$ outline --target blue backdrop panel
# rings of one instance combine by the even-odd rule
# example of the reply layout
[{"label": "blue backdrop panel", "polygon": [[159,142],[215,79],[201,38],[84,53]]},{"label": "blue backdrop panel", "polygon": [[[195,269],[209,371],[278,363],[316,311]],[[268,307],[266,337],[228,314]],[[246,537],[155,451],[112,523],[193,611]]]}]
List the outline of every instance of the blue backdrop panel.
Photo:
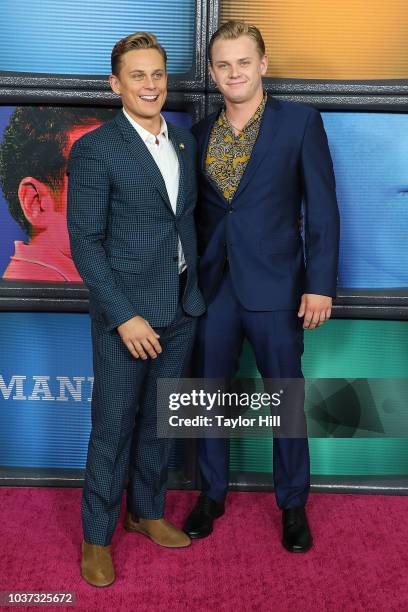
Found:
[{"label": "blue backdrop panel", "polygon": [[42,0],[2,0],[0,4],[0,71],[88,75],[110,75],[110,55],[113,45],[121,38],[135,31],[154,32],[167,51],[169,72],[180,74],[188,72],[192,67],[195,32],[195,0],[158,0],[151,2],[136,0]]},{"label": "blue backdrop panel", "polygon": [[[0,466],[10,467],[65,468],[84,468],[91,425],[90,409],[93,378],[90,327],[90,320],[88,314],[12,313],[0,313],[0,345],[2,349],[0,357]],[[169,465],[169,469],[184,469],[184,440],[179,440],[173,446]]]},{"label": "blue backdrop panel", "polygon": [[341,241],[339,275],[339,286],[350,288],[387,288],[408,287],[408,251],[406,244],[408,233],[408,115],[353,112],[326,112],[322,114],[334,163],[341,220]]},{"label": "blue backdrop panel", "polygon": [[[0,465],[7,466],[82,468],[85,464],[87,445],[90,429],[90,398],[93,378],[91,355],[90,320],[88,315],[37,313],[0,313],[0,342],[2,349],[0,360]],[[70,379],[73,392],[63,392],[64,382]]]}]

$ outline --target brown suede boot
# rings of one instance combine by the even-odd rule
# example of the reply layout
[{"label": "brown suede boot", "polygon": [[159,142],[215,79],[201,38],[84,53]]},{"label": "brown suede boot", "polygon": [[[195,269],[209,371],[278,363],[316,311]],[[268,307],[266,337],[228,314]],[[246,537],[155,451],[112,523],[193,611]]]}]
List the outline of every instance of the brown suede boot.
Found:
[{"label": "brown suede boot", "polygon": [[113,583],[115,579],[115,573],[110,551],[111,545],[105,546],[92,544],[82,541],[81,575],[91,585],[99,587],[107,586]]},{"label": "brown suede boot", "polygon": [[161,546],[172,548],[188,547],[191,543],[189,536],[163,518],[159,519],[146,519],[140,518],[138,521],[130,512],[126,512],[124,527],[128,532],[136,533],[140,533],[150,538],[155,543]]}]

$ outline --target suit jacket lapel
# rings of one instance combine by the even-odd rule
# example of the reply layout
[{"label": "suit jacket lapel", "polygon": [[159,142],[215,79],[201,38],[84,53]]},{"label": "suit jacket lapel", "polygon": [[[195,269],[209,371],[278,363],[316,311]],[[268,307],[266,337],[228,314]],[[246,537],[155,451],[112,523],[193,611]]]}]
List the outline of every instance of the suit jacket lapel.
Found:
[{"label": "suit jacket lapel", "polygon": [[124,115],[121,110],[115,118],[117,124],[125,140],[130,152],[136,160],[144,169],[150,177],[154,185],[159,192],[165,203],[174,215],[174,212],[171,206],[166,187],[163,177],[157,165],[145,144],[137,132]]},{"label": "suit jacket lapel", "polygon": [[268,98],[262,117],[258,136],[252,150],[251,155],[244,172],[238,187],[233,197],[233,201],[239,196],[249,183],[254,176],[259,165],[265,155],[269,154],[274,143],[273,142],[278,126],[278,116],[279,102],[272,98]]},{"label": "suit jacket lapel", "polygon": [[185,150],[185,143],[179,139],[175,129],[171,124],[167,123],[169,137],[172,143],[177,155],[179,163],[179,185],[177,202],[176,209],[176,215],[179,216],[183,208],[185,201],[186,182],[185,167],[185,155],[188,154]]},{"label": "suit jacket lapel", "polygon": [[207,121],[206,127],[201,137],[199,144],[200,156],[199,160],[200,168],[201,173],[205,176],[208,182],[215,191],[220,195],[225,206],[228,204],[222,192],[219,187],[210,175],[208,174],[206,166],[206,160],[209,141],[212,129],[220,113],[217,113],[212,120]]},{"label": "suit jacket lapel", "polygon": [[213,120],[207,121],[206,128],[205,132],[203,134],[202,141],[200,144],[200,160],[199,160],[201,172],[208,177],[206,169],[206,158],[210,135],[215,122],[217,118],[219,113],[218,112]]}]

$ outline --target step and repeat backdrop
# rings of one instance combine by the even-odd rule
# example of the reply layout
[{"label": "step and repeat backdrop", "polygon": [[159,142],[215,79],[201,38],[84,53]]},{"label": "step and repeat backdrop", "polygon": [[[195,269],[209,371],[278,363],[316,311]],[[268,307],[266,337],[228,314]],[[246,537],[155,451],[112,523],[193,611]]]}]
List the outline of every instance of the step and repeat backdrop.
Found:
[{"label": "step and repeat backdrop", "polygon": [[[168,52],[169,93],[164,113],[168,121],[188,128],[206,114],[220,107],[221,101],[207,71],[206,49],[210,35],[226,20],[239,17],[258,26],[264,35],[270,63],[264,87],[277,98],[313,105],[321,111],[333,159],[341,218],[339,298],[332,320],[322,328],[305,334],[303,369],[306,377],[339,379],[334,392],[322,386],[306,409],[315,436],[309,440],[314,481],[376,484],[401,479],[408,473],[408,440],[403,436],[406,398],[403,382],[408,369],[408,132],[408,13],[405,0],[348,0],[316,0],[218,1],[169,0],[150,3],[137,0],[2,0],[0,14],[0,477],[6,479],[18,474],[26,483],[32,473],[61,475],[67,470],[80,474],[85,464],[90,424],[90,402],[93,380],[89,318],[86,312],[86,290],[71,258],[66,223],[66,164],[71,146],[79,137],[116,115],[121,103],[108,87],[111,48],[118,39],[138,29],[154,32]],[[244,486],[270,484],[272,467],[271,440],[232,440],[230,457],[232,482]],[[196,486],[193,446],[178,440],[174,445],[171,466],[174,486]],[[259,377],[251,349],[244,346],[239,377]],[[378,397],[369,379],[383,379],[383,391]],[[34,206],[40,194],[47,194],[49,206]]]}]

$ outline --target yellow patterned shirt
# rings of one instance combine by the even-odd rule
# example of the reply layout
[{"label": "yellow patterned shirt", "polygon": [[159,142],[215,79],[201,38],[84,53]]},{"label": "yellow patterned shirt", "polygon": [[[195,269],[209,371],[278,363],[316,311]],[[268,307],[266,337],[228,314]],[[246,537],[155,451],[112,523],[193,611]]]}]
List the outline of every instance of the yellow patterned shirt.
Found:
[{"label": "yellow patterned shirt", "polygon": [[225,107],[215,122],[210,135],[205,163],[207,171],[227,200],[231,201],[237,189],[251,155],[252,149],[257,138],[263,113],[268,95],[264,93],[263,100],[252,117],[236,137],[233,129],[226,116]]}]

